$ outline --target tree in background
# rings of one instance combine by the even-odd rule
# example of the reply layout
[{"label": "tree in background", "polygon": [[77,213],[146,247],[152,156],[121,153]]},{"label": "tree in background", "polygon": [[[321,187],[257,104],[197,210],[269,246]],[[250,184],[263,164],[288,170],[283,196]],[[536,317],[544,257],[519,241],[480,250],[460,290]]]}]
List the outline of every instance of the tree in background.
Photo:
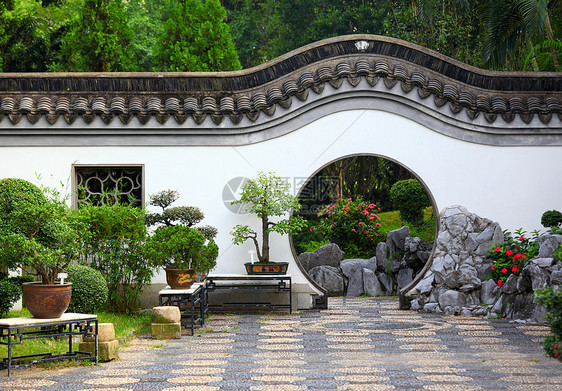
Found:
[{"label": "tree in background", "polygon": [[237,70],[241,68],[237,53],[234,47],[229,27],[226,23],[226,12],[218,0],[178,0],[176,4],[169,12],[169,17],[164,26],[163,34],[158,41],[154,53],[154,71],[218,71]]},{"label": "tree in background", "polygon": [[57,71],[95,72],[114,71],[136,71],[137,67],[132,45],[134,33],[128,22],[128,15],[125,0],[85,0],[79,16],[73,23],[70,31],[63,39],[63,43],[59,55],[58,62],[50,66],[50,70]]},{"label": "tree in background", "polygon": [[512,70],[561,71],[559,58],[562,53],[562,43],[560,39],[562,32],[562,2],[558,0],[488,0],[485,5],[483,14],[485,23],[483,57],[484,65],[491,69]]}]

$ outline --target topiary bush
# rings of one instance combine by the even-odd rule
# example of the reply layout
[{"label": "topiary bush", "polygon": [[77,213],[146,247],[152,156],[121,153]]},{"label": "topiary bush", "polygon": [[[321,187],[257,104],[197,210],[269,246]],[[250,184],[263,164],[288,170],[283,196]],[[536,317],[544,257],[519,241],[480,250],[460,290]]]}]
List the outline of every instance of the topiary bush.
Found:
[{"label": "topiary bush", "polygon": [[87,313],[93,313],[100,308],[106,303],[108,296],[108,287],[105,279],[100,272],[90,267],[83,265],[70,265],[63,270],[68,274],[68,281],[72,283],[72,295],[70,304],[68,308],[68,312]]},{"label": "topiary bush", "polygon": [[12,218],[12,212],[18,208],[18,204],[26,203],[37,204],[43,204],[47,201],[41,190],[36,186],[29,182],[22,179],[14,178],[6,178],[4,179],[0,179],[0,232],[4,231],[5,233],[17,231]]},{"label": "topiary bush", "polygon": [[417,179],[410,179],[396,182],[391,188],[390,192],[391,200],[395,207],[400,212],[400,217],[403,221],[411,223],[416,226],[423,224],[424,212],[424,208],[431,206],[431,203],[425,189]]},{"label": "topiary bush", "polygon": [[7,280],[0,280],[0,317],[5,317],[13,305],[21,296],[21,287]]},{"label": "topiary bush", "polygon": [[541,224],[546,228],[552,228],[560,226],[562,223],[562,213],[556,210],[552,210],[544,212],[541,218]]}]

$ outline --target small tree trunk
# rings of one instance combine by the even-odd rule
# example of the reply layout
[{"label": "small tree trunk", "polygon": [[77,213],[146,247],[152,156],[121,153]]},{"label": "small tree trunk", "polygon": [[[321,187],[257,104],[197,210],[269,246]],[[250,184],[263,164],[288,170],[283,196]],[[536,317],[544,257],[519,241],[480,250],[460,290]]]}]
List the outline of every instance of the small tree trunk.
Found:
[{"label": "small tree trunk", "polygon": [[269,234],[268,230],[269,226],[268,216],[263,214],[262,219],[262,235],[263,233],[262,252],[261,257],[258,259],[262,262],[269,262]]}]

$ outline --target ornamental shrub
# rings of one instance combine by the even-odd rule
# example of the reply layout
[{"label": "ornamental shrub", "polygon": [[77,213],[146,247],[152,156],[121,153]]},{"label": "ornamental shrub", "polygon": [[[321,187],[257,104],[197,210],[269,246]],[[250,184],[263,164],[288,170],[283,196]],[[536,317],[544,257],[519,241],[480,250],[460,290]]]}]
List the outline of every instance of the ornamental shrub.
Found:
[{"label": "ornamental shrub", "polygon": [[400,218],[404,221],[417,226],[422,225],[424,216],[423,212],[426,207],[431,206],[431,203],[425,190],[418,180],[414,179],[405,180],[399,181],[393,184],[390,191],[391,201],[400,214]]},{"label": "ornamental shrub", "polygon": [[364,200],[359,194],[354,200],[351,198],[343,198],[321,210],[320,215],[322,220],[318,228],[324,235],[344,249],[347,258],[353,257],[370,258],[375,254],[377,244],[383,239],[380,229],[381,224],[376,213],[381,210],[375,204]]},{"label": "ornamental shrub", "polygon": [[511,274],[519,275],[523,269],[526,262],[531,259],[537,256],[539,248],[537,240],[538,236],[537,232],[534,233],[532,238],[525,237],[525,231],[518,229],[513,236],[509,231],[504,230],[504,241],[487,252],[488,257],[493,260],[493,265],[491,266],[493,278],[500,287],[504,284]]},{"label": "ornamental shrub", "polygon": [[5,317],[8,313],[14,304],[21,296],[22,292],[21,287],[14,283],[6,279],[0,281],[0,317]]},{"label": "ornamental shrub", "polygon": [[22,203],[29,204],[45,204],[47,200],[40,189],[31,183],[22,179],[14,178],[6,178],[0,180],[0,233],[20,233],[17,226],[16,222],[13,217],[13,213]]},{"label": "ornamental shrub", "polygon": [[556,210],[552,210],[544,212],[541,218],[541,224],[546,228],[554,228],[560,226],[562,223],[562,213]]},{"label": "ornamental shrub", "polygon": [[71,301],[68,310],[69,312],[86,313],[90,314],[101,308],[106,303],[108,296],[108,288],[107,283],[101,272],[85,265],[78,265],[74,264],[69,266],[64,270],[68,275],[68,281],[72,283],[72,292]]},{"label": "ornamental shrub", "polygon": [[560,360],[562,356],[562,290],[559,288],[547,287],[547,288],[535,291],[535,295],[537,302],[547,310],[545,320],[551,329],[552,335],[546,337],[542,343],[546,353],[548,356],[557,358]]}]

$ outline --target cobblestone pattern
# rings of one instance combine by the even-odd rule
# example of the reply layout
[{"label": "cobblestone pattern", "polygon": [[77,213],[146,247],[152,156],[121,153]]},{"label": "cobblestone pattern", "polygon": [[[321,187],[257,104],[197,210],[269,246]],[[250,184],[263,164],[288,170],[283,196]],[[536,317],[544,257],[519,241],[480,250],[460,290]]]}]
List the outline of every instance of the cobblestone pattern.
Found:
[{"label": "cobblestone pattern", "polygon": [[396,298],[329,298],[329,310],[301,312],[291,315],[283,313],[259,314],[213,314],[204,329],[194,336],[184,336],[181,340],[159,341],[140,339],[120,351],[119,361],[89,367],[69,368],[55,371],[38,368],[12,371],[12,378],[0,377],[0,390],[55,391],[106,390],[123,391],[127,390],[206,391],[231,390],[273,390],[277,391],[308,390],[407,390],[466,391],[485,390],[562,391],[562,363],[544,356],[540,342],[550,331],[541,325],[511,323],[507,321],[460,317],[444,317],[433,314],[399,311]]}]

